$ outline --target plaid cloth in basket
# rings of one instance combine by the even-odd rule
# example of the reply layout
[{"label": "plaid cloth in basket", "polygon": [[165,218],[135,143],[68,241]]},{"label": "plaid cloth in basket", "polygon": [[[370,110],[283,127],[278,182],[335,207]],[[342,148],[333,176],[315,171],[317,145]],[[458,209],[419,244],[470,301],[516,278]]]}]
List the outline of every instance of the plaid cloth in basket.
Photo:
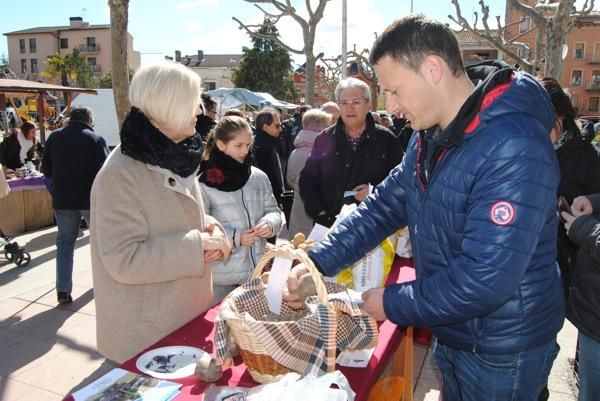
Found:
[{"label": "plaid cloth in basket", "polygon": [[372,348],[377,344],[378,334],[376,322],[371,318],[351,299],[343,287],[333,283],[325,283],[329,294],[329,306],[321,304],[317,296],[312,296],[306,299],[306,309],[298,312],[290,308],[283,301],[280,316],[269,312],[265,294],[265,286],[259,277],[239,287],[226,297],[217,316],[215,337],[216,357],[219,364],[226,365],[230,362],[230,352],[233,340],[227,322],[235,321],[241,322],[249,329],[254,341],[258,341],[267,355],[280,364],[303,375],[312,374],[319,376],[335,369],[336,350]]}]

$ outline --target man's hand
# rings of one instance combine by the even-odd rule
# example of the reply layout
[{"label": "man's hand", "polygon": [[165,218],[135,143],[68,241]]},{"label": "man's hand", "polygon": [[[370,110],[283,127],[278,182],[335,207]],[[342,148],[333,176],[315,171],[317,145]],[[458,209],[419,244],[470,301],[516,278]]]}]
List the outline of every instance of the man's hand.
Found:
[{"label": "man's hand", "polygon": [[572,204],[571,209],[573,216],[577,217],[581,215],[588,215],[592,214],[593,210],[592,204],[589,199],[585,196],[579,196],[574,199]]},{"label": "man's hand", "polygon": [[575,216],[566,212],[561,212],[561,215],[565,222],[564,223],[565,230],[567,231],[567,235],[573,222],[577,217],[578,216]]},{"label": "man's hand", "polygon": [[385,316],[383,300],[384,288],[375,288],[366,291],[362,293],[362,298],[364,301],[362,308],[373,318],[378,321],[382,321],[387,319],[386,314]]},{"label": "man's hand", "polygon": [[304,300],[300,300],[300,295],[297,293],[299,285],[300,278],[306,275],[310,275],[310,274],[304,264],[300,263],[292,268],[286,284],[284,285],[283,292],[283,299],[291,308],[296,309],[302,309],[304,306]]},{"label": "man's hand", "polygon": [[263,221],[257,224],[253,229],[254,233],[257,237],[263,238],[267,238],[273,236],[272,230],[270,226],[267,222]]},{"label": "man's hand", "polygon": [[240,238],[240,244],[243,246],[249,247],[253,245],[256,237],[253,229],[249,229],[251,230],[246,230],[241,233]]},{"label": "man's hand", "polygon": [[369,185],[367,184],[361,184],[357,186],[352,189],[357,192],[354,196],[355,198],[358,202],[362,202],[369,194]]}]

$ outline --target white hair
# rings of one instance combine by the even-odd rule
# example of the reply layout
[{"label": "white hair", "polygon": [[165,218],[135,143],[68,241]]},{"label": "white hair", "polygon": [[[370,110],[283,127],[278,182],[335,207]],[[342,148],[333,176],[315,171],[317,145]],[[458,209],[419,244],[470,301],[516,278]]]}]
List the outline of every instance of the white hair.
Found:
[{"label": "white hair", "polygon": [[363,96],[367,101],[371,102],[371,95],[369,86],[363,81],[353,77],[349,77],[340,81],[336,87],[335,92],[335,97],[337,102],[341,101],[340,100],[341,91],[345,89],[360,88],[363,92]]},{"label": "white hair", "polygon": [[321,131],[326,128],[330,125],[331,118],[331,114],[321,110],[316,109],[312,109],[304,113],[302,120],[302,124],[304,129],[315,131]]},{"label": "white hair", "polygon": [[199,76],[186,67],[178,63],[165,61],[140,68],[134,75],[131,81],[129,91],[129,100],[131,105],[139,109],[150,119],[156,122],[159,126],[174,130],[179,130],[189,125],[191,120],[195,117],[200,101],[201,91],[201,80]]}]

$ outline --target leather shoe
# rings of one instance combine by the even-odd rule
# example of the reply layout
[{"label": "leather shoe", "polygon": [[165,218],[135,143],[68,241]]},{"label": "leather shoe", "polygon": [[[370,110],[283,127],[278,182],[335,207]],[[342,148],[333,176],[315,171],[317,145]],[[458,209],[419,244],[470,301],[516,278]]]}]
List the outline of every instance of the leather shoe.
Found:
[{"label": "leather shoe", "polygon": [[57,300],[60,305],[71,303],[73,302],[73,300],[70,293],[58,291],[57,294]]}]

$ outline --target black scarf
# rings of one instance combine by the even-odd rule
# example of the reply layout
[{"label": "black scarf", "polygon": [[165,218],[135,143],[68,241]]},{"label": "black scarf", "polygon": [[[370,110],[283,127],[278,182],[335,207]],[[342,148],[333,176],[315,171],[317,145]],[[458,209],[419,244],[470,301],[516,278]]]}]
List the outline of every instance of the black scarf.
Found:
[{"label": "black scarf", "polygon": [[120,134],[122,153],[136,160],[166,169],[184,178],[194,173],[200,164],[203,147],[201,137],[197,134],[178,143],[174,142],[153,125],[149,120],[139,109],[132,107],[123,124]]},{"label": "black scarf", "polygon": [[241,189],[246,183],[251,175],[252,155],[250,151],[243,164],[222,152],[215,145],[209,159],[202,162],[200,170],[199,181],[210,187],[226,192],[232,192]]}]

